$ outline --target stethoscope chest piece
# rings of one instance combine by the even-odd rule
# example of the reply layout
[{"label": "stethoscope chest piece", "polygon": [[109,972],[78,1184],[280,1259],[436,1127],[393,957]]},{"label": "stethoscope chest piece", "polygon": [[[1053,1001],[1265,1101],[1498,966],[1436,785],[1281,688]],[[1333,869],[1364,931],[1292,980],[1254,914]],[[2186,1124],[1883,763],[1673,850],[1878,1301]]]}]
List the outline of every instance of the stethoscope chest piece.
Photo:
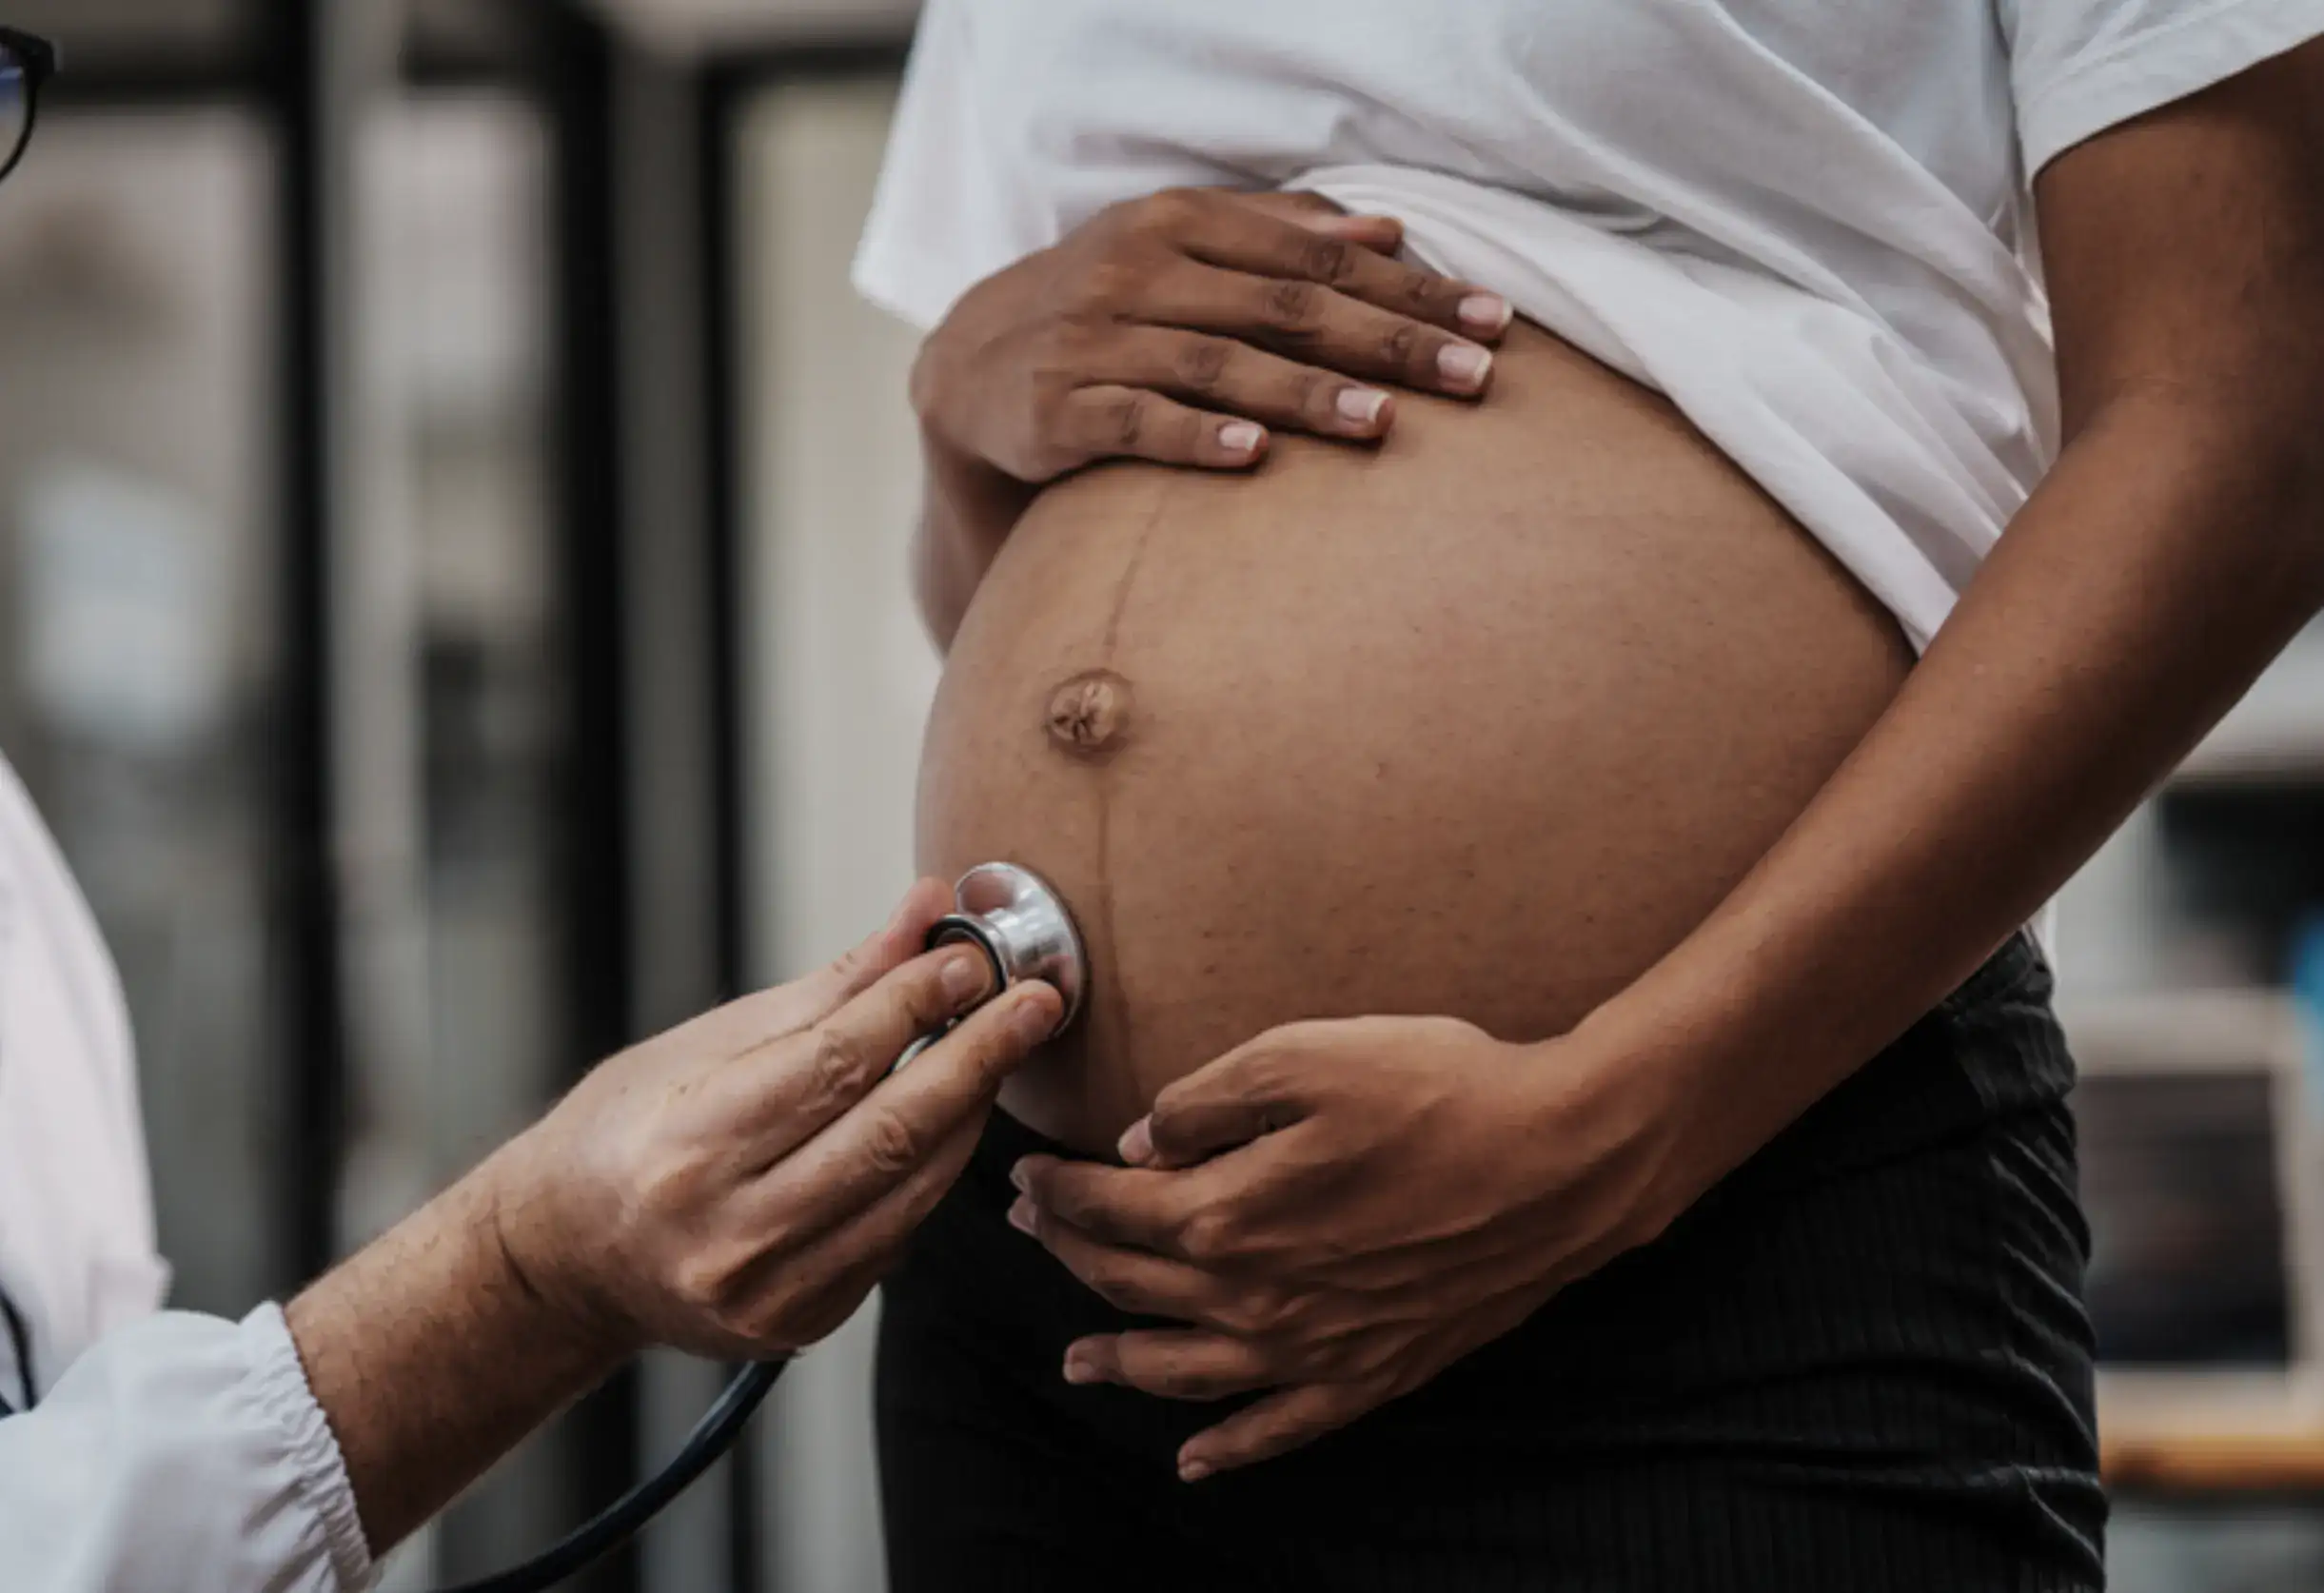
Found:
[{"label": "stethoscope chest piece", "polygon": [[1059,993],[1065,1006],[1057,1030],[1060,1033],[1075,1020],[1083,1002],[1087,980],[1086,953],[1077,928],[1058,893],[1031,870],[1007,863],[989,863],[968,871],[955,885],[955,911],[935,924],[928,938],[929,949],[968,940],[983,949],[996,971],[996,993],[1028,979],[1047,982]]},{"label": "stethoscope chest piece", "polygon": [[[925,942],[930,951],[951,944],[971,943],[982,951],[994,968],[995,995],[1028,979],[1049,983],[1062,997],[1063,1011],[1056,1032],[1060,1034],[1076,1020],[1087,993],[1088,967],[1084,942],[1059,893],[1031,870],[1010,863],[988,863],[970,870],[955,885],[955,911],[934,924]],[[932,1034],[915,1045],[896,1065],[898,1071],[941,1036]]]}]

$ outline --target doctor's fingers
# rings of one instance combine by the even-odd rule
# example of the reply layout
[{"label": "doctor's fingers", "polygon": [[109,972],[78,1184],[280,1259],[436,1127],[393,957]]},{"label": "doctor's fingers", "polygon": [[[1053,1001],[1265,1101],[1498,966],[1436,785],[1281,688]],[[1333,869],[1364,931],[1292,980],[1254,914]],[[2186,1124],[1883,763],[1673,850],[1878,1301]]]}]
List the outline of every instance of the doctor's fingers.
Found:
[{"label": "doctor's fingers", "polygon": [[980,1113],[966,1121],[902,1183],[817,1236],[766,1254],[752,1269],[753,1286],[761,1291],[756,1308],[757,1330],[747,1335],[746,1350],[754,1355],[800,1348],[823,1340],[844,1324],[902,1256],[906,1245],[966,1170],[985,1127]]},{"label": "doctor's fingers", "polygon": [[712,1084],[731,1129],[731,1141],[742,1170],[755,1175],[775,1165],[865,1100],[916,1038],[943,1027],[985,998],[994,983],[990,962],[973,947],[954,946],[916,958],[887,974],[811,1028],[771,1036],[720,1068]]},{"label": "doctor's fingers", "polygon": [[821,1021],[877,980],[920,954],[929,930],[952,906],[951,891],[937,880],[921,879],[907,892],[885,926],[852,949],[815,971],[780,986],[748,994],[698,1019],[690,1040],[699,1040],[707,1053],[726,1057],[740,1056],[783,1034],[794,1033]]},{"label": "doctor's fingers", "polygon": [[858,1105],[771,1167],[752,1190],[748,1204],[767,1231],[783,1235],[783,1248],[794,1249],[882,1202],[891,1192],[918,1187],[927,1169],[938,1161],[964,1126],[979,1125],[1007,1077],[1054,1033],[1062,1010],[1061,998],[1046,984],[1030,983],[1016,987],[977,1011],[901,1072],[885,1079]]}]

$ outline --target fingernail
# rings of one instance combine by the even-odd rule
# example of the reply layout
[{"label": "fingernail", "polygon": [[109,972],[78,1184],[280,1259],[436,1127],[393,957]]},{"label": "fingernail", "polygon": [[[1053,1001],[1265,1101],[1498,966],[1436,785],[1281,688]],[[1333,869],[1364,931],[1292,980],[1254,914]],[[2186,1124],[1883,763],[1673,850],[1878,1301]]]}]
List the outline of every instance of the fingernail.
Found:
[{"label": "fingernail", "polygon": [[1022,998],[1009,1018],[1012,1031],[1020,1044],[1028,1049],[1041,1044],[1052,1038],[1055,1029],[1055,1022],[1050,1005],[1045,1001],[1032,997]]},{"label": "fingernail", "polygon": [[1064,1367],[1064,1379],[1069,1385],[1081,1386],[1093,1385],[1100,1381],[1095,1367],[1077,1355],[1069,1355]]},{"label": "fingernail", "polygon": [[1474,391],[1482,387],[1492,359],[1489,352],[1473,344],[1457,343],[1445,345],[1438,357],[1439,368],[1448,384],[1457,390]]},{"label": "fingernail", "polygon": [[1008,1220],[1011,1226],[1021,1232],[1031,1235],[1035,1234],[1035,1218],[1034,1206],[1029,1197],[1021,1196],[1013,1204],[1008,1213]]},{"label": "fingernail", "polygon": [[1207,1464],[1198,1460],[1182,1460],[1177,1472],[1182,1482],[1190,1485],[1201,1482],[1211,1475],[1212,1468]]},{"label": "fingernail", "polygon": [[1506,329],[1514,316],[1510,303],[1497,294],[1480,292],[1469,295],[1461,300],[1456,309],[1457,318],[1471,329],[1486,335],[1495,335]]},{"label": "fingernail", "polygon": [[1234,421],[1220,426],[1217,435],[1217,441],[1222,449],[1231,454],[1246,455],[1254,452],[1259,446],[1265,436],[1264,429],[1256,423],[1245,421]]},{"label": "fingernail", "polygon": [[991,980],[990,968],[982,956],[974,953],[962,953],[952,958],[943,969],[941,976],[943,990],[947,997],[956,1005],[963,1004],[983,993]]},{"label": "fingernail", "polygon": [[1360,426],[1369,426],[1376,423],[1388,401],[1388,394],[1379,390],[1350,387],[1340,390],[1335,402],[1338,414],[1348,422]]},{"label": "fingernail", "polygon": [[1142,1165],[1153,1155],[1151,1118],[1142,1118],[1122,1134],[1117,1147],[1120,1157],[1124,1162],[1134,1166]]},{"label": "fingernail", "polygon": [[1010,1177],[1011,1184],[1020,1191],[1030,1191],[1030,1177],[1027,1162],[1020,1161],[1012,1168]]}]

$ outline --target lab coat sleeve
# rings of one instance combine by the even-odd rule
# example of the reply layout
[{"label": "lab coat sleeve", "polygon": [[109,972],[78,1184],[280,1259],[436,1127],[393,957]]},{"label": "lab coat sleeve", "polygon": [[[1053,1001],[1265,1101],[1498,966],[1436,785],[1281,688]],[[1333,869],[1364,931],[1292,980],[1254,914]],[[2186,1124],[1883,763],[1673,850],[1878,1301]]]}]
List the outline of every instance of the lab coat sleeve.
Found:
[{"label": "lab coat sleeve", "polygon": [[161,1313],[116,1331],[85,1352],[34,1409],[0,1422],[0,1589],[70,1593],[345,1593],[370,1587],[376,1574],[337,1444],[310,1390],[281,1309],[270,1304],[239,1323],[182,1312]]}]

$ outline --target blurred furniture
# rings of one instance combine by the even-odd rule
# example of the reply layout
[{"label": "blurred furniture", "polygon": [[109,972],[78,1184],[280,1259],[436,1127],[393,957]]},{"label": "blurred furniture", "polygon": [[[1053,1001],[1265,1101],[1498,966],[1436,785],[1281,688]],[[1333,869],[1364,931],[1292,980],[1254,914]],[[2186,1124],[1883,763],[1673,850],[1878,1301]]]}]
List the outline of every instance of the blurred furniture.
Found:
[{"label": "blurred furniture", "polygon": [[2324,1413],[2297,1406],[2270,1408],[2230,1398],[2214,1405],[2156,1405],[2119,1394],[2100,1397],[2101,1461],[2110,1488],[2121,1493],[2195,1497],[2271,1495],[2324,1496]]},{"label": "blurred furniture", "polygon": [[2298,1593],[2324,1582],[2324,1155],[2319,1155],[2314,1035],[2290,990],[2245,988],[2108,996],[2060,1004],[2084,1075],[2077,1102],[2093,1247],[2087,1291],[2101,1354],[2098,1392],[2101,1465],[2116,1505],[2109,1545],[2109,1582],[2121,1593]]}]

